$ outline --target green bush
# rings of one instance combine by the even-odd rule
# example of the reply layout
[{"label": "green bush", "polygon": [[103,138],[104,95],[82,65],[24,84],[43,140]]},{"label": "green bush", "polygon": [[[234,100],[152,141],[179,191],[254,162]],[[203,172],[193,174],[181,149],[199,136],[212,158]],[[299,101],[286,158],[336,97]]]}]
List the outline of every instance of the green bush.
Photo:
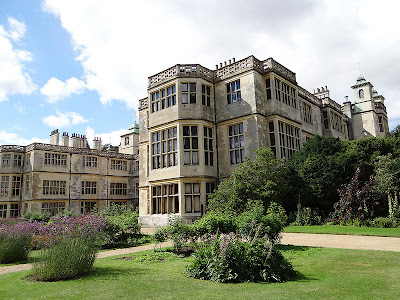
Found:
[{"label": "green bush", "polygon": [[36,212],[27,211],[23,216],[22,218],[26,220],[35,221],[39,221],[48,222],[50,219],[51,215],[47,212],[40,213]]},{"label": "green bush", "polygon": [[29,247],[31,240],[29,234],[25,233],[13,232],[9,234],[6,232],[0,232],[0,263],[10,263],[20,261],[25,261],[28,257]]},{"label": "green bush", "polygon": [[33,276],[36,280],[43,281],[53,281],[71,279],[84,275],[92,271],[94,262],[99,248],[93,239],[82,237],[69,238],[67,237],[62,238],[55,244],[48,248],[41,250],[36,262],[34,263]]},{"label": "green bush", "polygon": [[106,231],[109,237],[108,246],[111,246],[121,244],[130,244],[135,243],[139,237],[140,233],[140,226],[138,222],[138,213],[134,211],[132,207],[121,205],[112,204],[104,209],[100,214],[107,220],[107,226]]},{"label": "green bush", "polygon": [[298,226],[302,226],[321,225],[322,223],[322,219],[320,215],[319,217],[318,210],[316,209],[312,209],[308,207],[302,207],[300,203],[299,203],[297,207],[296,218],[292,225]]},{"label": "green bush", "polygon": [[370,222],[370,226],[374,227],[383,228],[391,228],[398,227],[399,224],[397,223],[395,219],[388,217],[377,217]]},{"label": "green bush", "polygon": [[169,225],[159,230],[163,230],[165,237],[172,240],[173,246],[173,252],[177,253],[181,252],[183,245],[187,243],[191,239],[194,241],[196,234],[193,226],[187,224],[183,224],[181,217],[175,216],[169,216]]},{"label": "green bush", "polygon": [[279,205],[273,202],[269,206],[266,213],[262,204],[258,202],[249,202],[244,212],[235,219],[237,229],[236,232],[249,241],[265,237],[268,239],[271,244],[275,244],[279,238],[279,234],[285,226],[287,221],[287,217],[284,209]]},{"label": "green bush", "polygon": [[190,277],[221,282],[282,282],[291,279],[295,274],[291,264],[285,259],[279,251],[274,250],[271,244],[265,242],[265,240],[258,240],[254,242],[245,242],[230,232],[229,236],[223,234],[215,237],[211,243],[207,243],[202,247],[198,248],[193,255],[193,259],[186,268],[185,273]]},{"label": "green bush", "polygon": [[195,231],[198,237],[214,234],[218,232],[223,233],[235,232],[236,228],[235,219],[227,215],[219,214],[213,212],[209,212],[200,219],[194,222]]}]

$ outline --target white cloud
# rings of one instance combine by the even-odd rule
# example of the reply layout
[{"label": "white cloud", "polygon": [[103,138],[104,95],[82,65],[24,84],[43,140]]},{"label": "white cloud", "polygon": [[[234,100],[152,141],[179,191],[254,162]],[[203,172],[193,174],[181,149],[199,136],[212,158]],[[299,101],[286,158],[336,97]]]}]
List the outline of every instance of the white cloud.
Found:
[{"label": "white cloud", "polygon": [[114,131],[107,133],[95,133],[95,130],[89,126],[85,129],[87,139],[90,145],[92,146],[92,144],[94,137],[100,137],[103,145],[109,143],[114,146],[118,146],[120,144],[120,140],[121,140],[120,136],[127,133],[129,131],[125,129],[122,129]]},{"label": "white cloud", "polygon": [[47,100],[49,103],[53,103],[64,98],[66,98],[74,94],[79,94],[83,92],[86,86],[85,82],[74,77],[68,79],[65,83],[56,78],[52,77],[54,78],[49,79],[47,83],[39,90],[43,95],[47,96]]},{"label": "white cloud", "polygon": [[17,42],[24,36],[26,29],[25,24],[10,17],[8,20],[10,30],[5,30],[3,26],[0,26],[0,101],[7,101],[9,95],[20,94],[31,94],[36,89],[36,85],[32,81],[29,74],[25,69],[23,62],[32,60],[32,56],[31,53],[25,50],[15,50],[11,41]]},{"label": "white cloud", "polygon": [[[277,1],[255,0],[250,2],[234,0],[202,0],[138,1],[122,0],[115,2],[95,0],[80,1],[44,0],[45,9],[60,18],[62,26],[69,32],[79,61],[84,69],[84,76],[88,89],[97,91],[103,104],[117,99],[123,101],[131,107],[137,108],[137,100],[146,95],[147,78],[178,63],[198,63],[212,69],[217,64],[233,57],[240,59],[252,54],[261,59],[272,57],[296,73],[299,84],[309,90],[327,85],[334,100],[341,103],[346,95],[352,95],[351,87],[358,75],[358,62],[363,73],[367,79],[373,80],[378,90],[385,96],[390,118],[400,118],[400,108],[395,104],[399,95],[400,77],[400,66],[397,62],[400,51],[400,23],[396,13],[400,8],[400,2],[395,0],[372,1],[358,0],[351,1],[343,0],[330,1],[326,0],[295,0]],[[397,96],[390,99],[387,95]]]},{"label": "white cloud", "polygon": [[42,119],[43,123],[52,128],[67,128],[71,126],[72,125],[77,125],[82,123],[86,123],[89,121],[79,114],[75,112],[70,112],[62,113],[58,111],[57,110],[56,115],[51,115],[47,116]]},{"label": "white cloud", "polygon": [[2,130],[1,132],[0,130],[0,145],[18,145],[25,146],[30,144],[34,142],[41,143],[49,143],[49,139],[44,139],[36,138],[26,139],[20,136],[19,134]]},{"label": "white cloud", "polygon": [[18,102],[12,106],[18,111],[16,112],[23,113],[25,112],[25,106],[19,102]]}]

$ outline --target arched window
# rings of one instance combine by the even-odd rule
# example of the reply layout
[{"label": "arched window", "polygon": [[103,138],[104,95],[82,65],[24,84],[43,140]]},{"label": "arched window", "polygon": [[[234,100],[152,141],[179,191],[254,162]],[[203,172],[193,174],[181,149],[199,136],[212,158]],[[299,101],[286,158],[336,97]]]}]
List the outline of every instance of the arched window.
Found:
[{"label": "arched window", "polygon": [[363,89],[360,89],[359,92],[359,98],[364,98],[364,93]]}]

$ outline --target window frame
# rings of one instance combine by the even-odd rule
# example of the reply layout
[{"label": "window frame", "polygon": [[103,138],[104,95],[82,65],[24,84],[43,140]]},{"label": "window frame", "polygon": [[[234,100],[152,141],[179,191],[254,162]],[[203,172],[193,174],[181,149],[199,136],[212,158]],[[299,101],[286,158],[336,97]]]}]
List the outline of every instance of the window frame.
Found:
[{"label": "window frame", "polygon": [[236,79],[238,80],[235,80],[226,84],[226,90],[227,100],[227,104],[231,104],[242,101],[241,88],[241,86],[240,79]]},{"label": "window frame", "polygon": [[[229,147],[229,151],[230,165],[236,165],[245,161],[245,152],[244,129],[244,124],[245,123],[241,122],[239,123],[233,124],[228,126]],[[237,137],[237,142],[236,140]]]}]

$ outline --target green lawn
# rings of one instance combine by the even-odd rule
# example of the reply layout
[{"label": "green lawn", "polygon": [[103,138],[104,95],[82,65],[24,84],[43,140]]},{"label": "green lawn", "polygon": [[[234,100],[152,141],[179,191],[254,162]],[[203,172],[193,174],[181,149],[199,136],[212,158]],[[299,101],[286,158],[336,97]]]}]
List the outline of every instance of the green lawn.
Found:
[{"label": "green lawn", "polygon": [[110,258],[98,259],[95,264],[95,272],[88,276],[76,280],[56,282],[33,282],[26,279],[29,271],[0,275],[0,294],[2,299],[157,299],[397,299],[400,292],[400,253],[392,252],[334,249],[286,246],[281,246],[285,255],[292,258],[292,262],[295,268],[300,274],[296,280],[284,283],[259,284],[255,283],[225,284],[199,280],[186,277],[183,272],[189,258],[184,259],[178,258],[161,262],[149,263],[121,260],[115,257]]},{"label": "green lawn", "polygon": [[320,225],[316,226],[289,226],[284,229],[284,232],[301,233],[307,233],[330,234],[345,234],[356,235],[377,236],[400,237],[400,228],[383,228],[361,227],[351,226],[329,225]]}]

